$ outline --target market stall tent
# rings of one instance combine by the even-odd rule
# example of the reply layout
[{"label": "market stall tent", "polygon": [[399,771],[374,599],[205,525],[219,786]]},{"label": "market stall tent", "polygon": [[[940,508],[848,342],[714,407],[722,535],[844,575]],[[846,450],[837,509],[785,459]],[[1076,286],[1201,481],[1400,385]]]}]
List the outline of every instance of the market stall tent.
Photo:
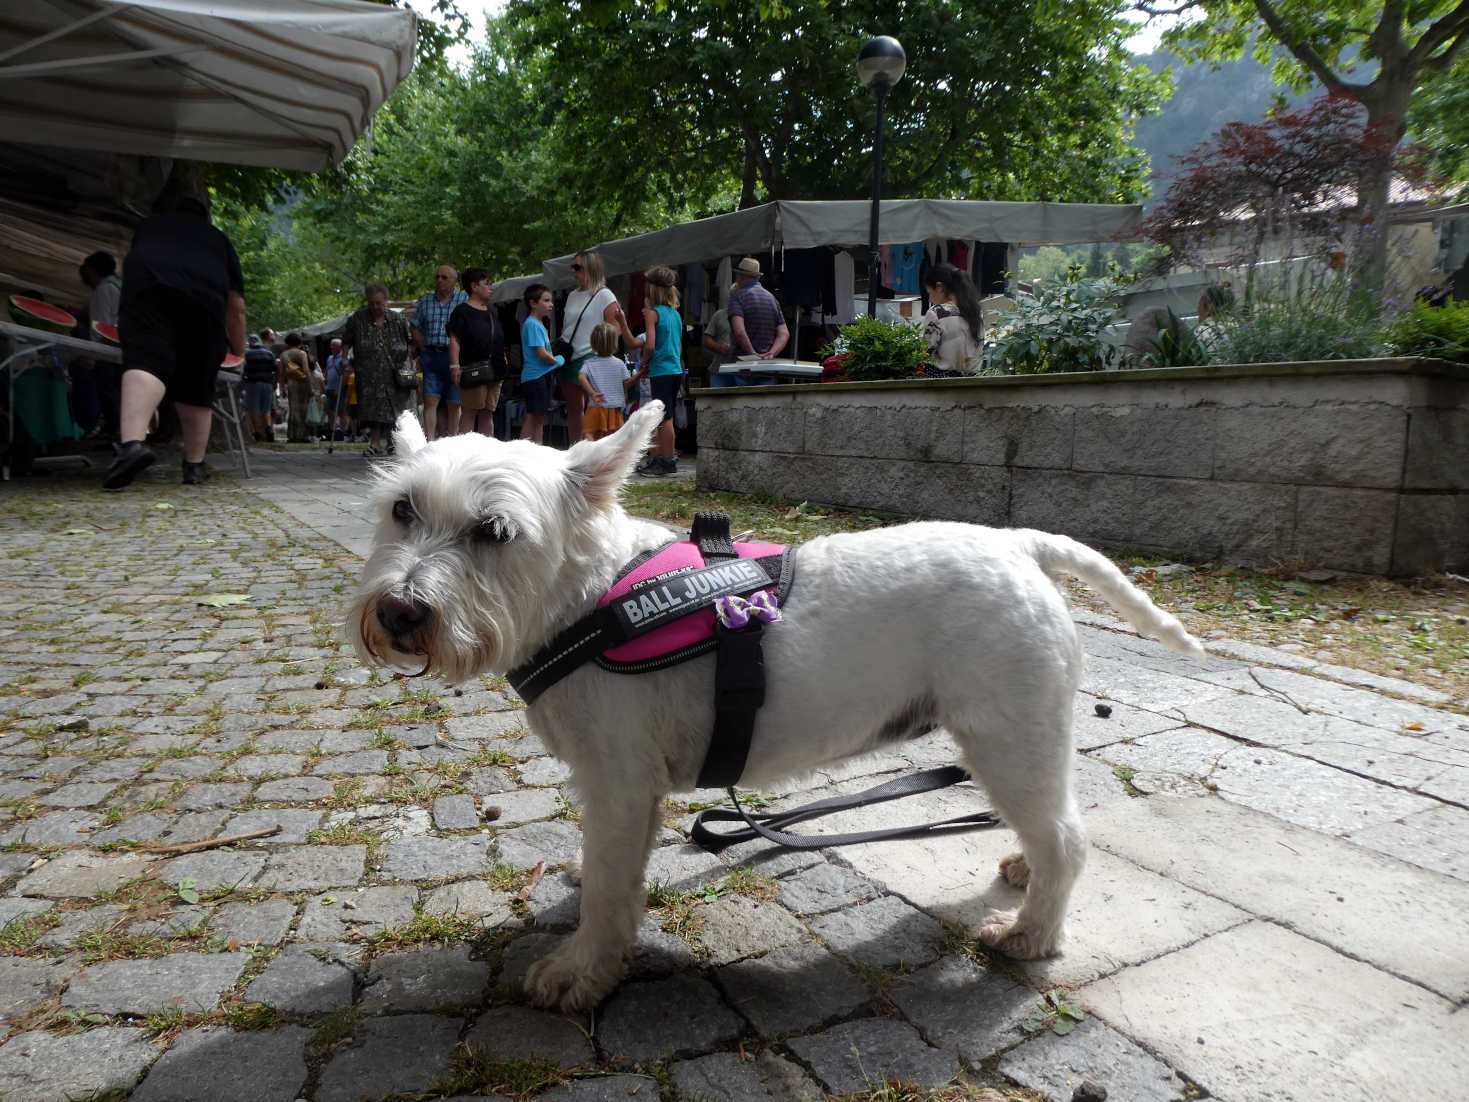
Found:
[{"label": "market stall tent", "polygon": [[0,141],[313,171],[342,160],[412,64],[417,17],[409,10],[355,0],[27,0],[0,5]]},{"label": "market stall tent", "polygon": [[[870,202],[858,200],[779,201],[591,246],[601,255],[608,276],[641,271],[658,263],[676,266],[742,254],[757,255],[785,249],[865,246],[869,240]],[[1136,235],[1142,218],[1141,205],[1075,204],[1043,202],[995,202],[964,200],[896,199],[881,202],[879,244],[893,245],[942,237],[1024,245],[1091,243]],[[570,267],[574,253],[542,262],[545,280],[557,290],[574,285]]]}]

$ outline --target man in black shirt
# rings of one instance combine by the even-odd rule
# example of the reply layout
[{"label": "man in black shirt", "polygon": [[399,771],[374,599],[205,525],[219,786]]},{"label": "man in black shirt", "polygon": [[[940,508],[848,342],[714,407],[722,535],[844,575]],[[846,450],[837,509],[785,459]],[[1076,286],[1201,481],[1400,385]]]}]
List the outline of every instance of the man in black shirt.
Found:
[{"label": "man in black shirt", "polygon": [[278,364],[275,354],[264,342],[272,332],[266,328],[258,335],[250,334],[242,368],[245,393],[245,407],[247,423],[256,442],[273,441],[272,416],[277,389]]},{"label": "man in black shirt", "polygon": [[180,420],[184,447],[183,482],[196,483],[207,480],[204,456],[208,441],[216,374],[228,350],[243,354],[245,347],[245,308],[242,271],[235,251],[226,236],[211,224],[206,202],[197,195],[186,195],[171,180],[153,213],[137,230],[123,269],[123,287],[118,320],[123,361],[120,447],[101,484],[107,489],[122,489],[155,460],[154,454],[144,443],[149,421],[164,397],[173,400]]}]

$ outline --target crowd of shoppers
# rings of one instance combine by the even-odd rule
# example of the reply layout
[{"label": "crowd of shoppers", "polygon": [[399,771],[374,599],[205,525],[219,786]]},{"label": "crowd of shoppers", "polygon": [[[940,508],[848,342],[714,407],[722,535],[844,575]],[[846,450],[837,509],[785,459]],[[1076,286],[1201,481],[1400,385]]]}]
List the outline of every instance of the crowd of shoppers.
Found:
[{"label": "crowd of shoppers", "polygon": [[[550,417],[563,413],[567,445],[616,431],[627,408],[654,398],[664,403],[664,415],[641,471],[659,475],[676,473],[675,422],[686,372],[679,272],[660,264],[635,277],[627,311],[608,284],[602,258],[594,249],[577,252],[570,267],[575,285],[558,308],[550,286],[532,283],[514,309],[493,303],[494,281],[488,269],[439,264],[430,289],[403,312],[390,308],[387,287],[374,281],[327,347],[294,332],[282,337],[268,328],[237,342],[243,319],[242,279],[230,244],[195,210],[176,204],[141,228],[128,264],[132,279],[118,280],[111,256],[88,256],[79,274],[92,291],[94,316],[121,316],[126,357],[118,416],[122,443],[104,484],[124,485],[152,461],[145,420],[162,397],[172,396],[184,424],[187,481],[203,481],[200,431],[206,436],[214,370],[199,366],[216,354],[240,353],[243,427],[256,442],[299,444],[321,439],[358,439],[372,459],[392,453],[392,428],[405,410],[420,416],[428,439],[468,432],[544,441]],[[722,305],[702,326],[700,349],[708,359],[710,386],[776,383],[776,377],[719,371],[736,359],[773,359],[788,353],[793,337],[780,302],[764,285],[760,261],[749,256],[723,268]],[[940,264],[923,279],[931,305],[921,324],[936,366],[955,373],[976,370],[983,334],[978,294],[964,270]],[[90,378],[86,400],[103,405],[105,371]],[[695,311],[711,291],[698,280],[690,289]],[[153,239],[167,240],[179,255],[162,260]],[[172,346],[161,347],[157,333],[173,325]]]}]

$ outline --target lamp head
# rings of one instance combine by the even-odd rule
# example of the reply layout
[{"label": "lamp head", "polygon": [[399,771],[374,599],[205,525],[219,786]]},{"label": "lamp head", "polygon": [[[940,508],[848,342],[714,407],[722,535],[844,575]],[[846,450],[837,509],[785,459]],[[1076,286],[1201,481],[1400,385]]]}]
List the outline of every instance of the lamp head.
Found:
[{"label": "lamp head", "polygon": [[862,48],[857,58],[857,70],[859,78],[864,86],[875,91],[879,89],[888,90],[901,79],[906,67],[906,56],[900,43],[889,35],[871,38]]}]

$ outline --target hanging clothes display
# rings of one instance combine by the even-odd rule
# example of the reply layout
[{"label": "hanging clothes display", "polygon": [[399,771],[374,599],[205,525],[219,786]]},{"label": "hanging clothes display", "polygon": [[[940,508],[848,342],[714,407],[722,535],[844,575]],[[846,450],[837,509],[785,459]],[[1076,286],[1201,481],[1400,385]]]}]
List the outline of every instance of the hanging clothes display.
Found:
[{"label": "hanging clothes display", "polygon": [[682,302],[685,317],[697,321],[702,319],[705,290],[705,276],[702,264],[690,263],[684,267],[685,291]]},{"label": "hanging clothes display", "polygon": [[726,310],[728,306],[732,280],[732,262],[730,256],[725,256],[719,261],[715,277],[719,309]]},{"label": "hanging clothes display", "polygon": [[837,324],[847,324],[855,321],[855,269],[853,255],[846,250],[839,250],[833,259],[834,308],[832,312]]},{"label": "hanging clothes display", "polygon": [[830,258],[830,252],[823,247],[804,249],[788,249],[784,251],[784,276],[782,302],[787,307],[798,306],[804,311],[811,313],[824,311],[825,301],[824,291],[826,269]]},{"label": "hanging clothes display", "polygon": [[949,263],[971,275],[970,262],[972,242],[954,240],[949,242]]},{"label": "hanging clothes display", "polygon": [[634,320],[634,324],[642,319],[645,302],[646,279],[642,273],[634,273],[631,277],[631,288],[629,296],[628,316]]},{"label": "hanging clothes display", "polygon": [[903,245],[891,247],[891,281],[888,285],[898,294],[917,294],[921,292],[920,270],[925,256],[925,251],[922,241]]}]

